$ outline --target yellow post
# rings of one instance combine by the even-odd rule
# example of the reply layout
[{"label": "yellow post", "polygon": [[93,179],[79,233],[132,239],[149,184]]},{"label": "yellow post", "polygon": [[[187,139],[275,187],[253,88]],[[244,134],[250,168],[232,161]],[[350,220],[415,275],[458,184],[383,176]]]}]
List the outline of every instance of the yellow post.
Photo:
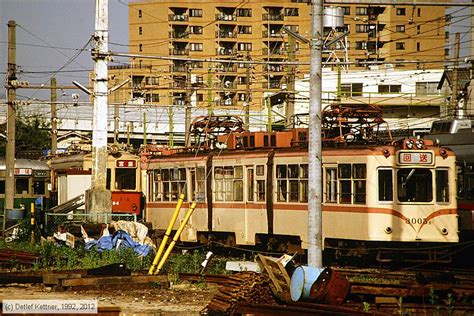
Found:
[{"label": "yellow post", "polygon": [[165,247],[173,227],[179,214],[181,208],[184,200],[185,196],[184,194],[181,194],[178,200],[175,210],[168,226],[163,239],[161,243],[158,251],[150,268],[148,272],[149,275],[152,275],[157,264]]},{"label": "yellow post", "polygon": [[31,218],[30,220],[32,232],[31,230],[31,243],[34,243],[35,241],[35,216],[34,203],[31,203],[30,207],[32,208],[30,210],[31,214]]},{"label": "yellow post", "polygon": [[170,254],[173,248],[180,236],[184,228],[196,207],[196,202],[193,202],[190,208],[186,214],[184,219],[180,226],[176,232],[174,237],[172,241],[168,247],[155,272],[155,274],[158,274],[161,270],[163,266]]}]

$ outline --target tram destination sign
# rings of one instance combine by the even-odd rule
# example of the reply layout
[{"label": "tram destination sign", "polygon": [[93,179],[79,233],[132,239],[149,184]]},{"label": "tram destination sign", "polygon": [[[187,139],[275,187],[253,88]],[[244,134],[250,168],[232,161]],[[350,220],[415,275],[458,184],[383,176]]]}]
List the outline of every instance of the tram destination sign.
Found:
[{"label": "tram destination sign", "polygon": [[411,164],[427,165],[431,165],[433,162],[433,153],[431,152],[421,151],[417,152],[413,151],[408,152],[402,151],[398,153],[398,163],[402,165]]},{"label": "tram destination sign", "polygon": [[136,160],[117,160],[116,163],[116,168],[135,168],[137,167]]}]

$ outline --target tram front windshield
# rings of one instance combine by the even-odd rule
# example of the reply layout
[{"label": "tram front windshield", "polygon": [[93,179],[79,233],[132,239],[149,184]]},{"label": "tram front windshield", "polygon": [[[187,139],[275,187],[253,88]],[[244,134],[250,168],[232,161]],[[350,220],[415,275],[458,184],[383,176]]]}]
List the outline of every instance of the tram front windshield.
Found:
[{"label": "tram front windshield", "polygon": [[433,198],[432,176],[432,172],[428,169],[414,168],[399,169],[397,174],[398,194],[398,200],[401,202],[431,202]]},{"label": "tram front windshield", "polygon": [[116,189],[119,190],[135,190],[136,188],[136,169],[134,168],[118,168],[117,170],[116,168],[115,179]]}]

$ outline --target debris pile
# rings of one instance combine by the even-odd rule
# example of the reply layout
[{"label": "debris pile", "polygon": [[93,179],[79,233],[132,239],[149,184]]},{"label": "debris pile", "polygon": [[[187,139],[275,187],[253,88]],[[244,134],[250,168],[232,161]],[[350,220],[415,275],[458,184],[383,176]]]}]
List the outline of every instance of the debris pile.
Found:
[{"label": "debris pile", "polygon": [[240,303],[277,305],[277,303],[270,288],[270,278],[264,274],[252,272],[241,272],[228,277],[226,285],[221,287],[207,307],[208,310],[214,312],[221,312],[227,314],[233,314]]}]

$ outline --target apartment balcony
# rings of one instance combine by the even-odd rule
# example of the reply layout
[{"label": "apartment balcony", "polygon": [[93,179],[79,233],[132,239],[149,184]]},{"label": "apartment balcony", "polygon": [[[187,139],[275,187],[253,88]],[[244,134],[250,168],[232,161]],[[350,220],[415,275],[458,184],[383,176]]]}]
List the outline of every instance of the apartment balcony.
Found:
[{"label": "apartment balcony", "polygon": [[264,38],[268,38],[280,40],[283,40],[282,34],[278,31],[271,30],[270,33],[268,30],[264,30],[263,32],[262,30],[262,37]]},{"label": "apartment balcony", "polygon": [[232,14],[219,13],[215,15],[215,19],[218,21],[229,21],[227,22],[237,21],[237,16],[233,14]]},{"label": "apartment balcony", "polygon": [[216,38],[225,39],[233,39],[237,38],[237,32],[233,31],[229,31],[219,30],[220,31],[216,31]]},{"label": "apartment balcony", "polygon": [[280,89],[282,88],[282,84],[283,82],[279,80],[270,80],[270,81],[263,83],[263,88],[266,89]]},{"label": "apartment balcony", "polygon": [[281,13],[265,13],[263,14],[262,15],[262,20],[265,21],[284,21],[284,15]]},{"label": "apartment balcony", "polygon": [[169,54],[172,55],[179,55],[177,56],[189,55],[189,49],[180,49],[172,48],[174,49],[170,49]]},{"label": "apartment balcony", "polygon": [[186,66],[184,65],[170,65],[170,72],[186,72]]},{"label": "apartment balcony", "polygon": [[231,56],[237,54],[237,49],[232,48],[220,48],[216,49],[216,55],[225,56]]},{"label": "apartment balcony", "polygon": [[225,90],[232,89],[237,89],[237,83],[235,80],[234,82],[230,81],[226,81],[222,83],[221,83],[216,86],[217,89],[221,89]]},{"label": "apartment balcony", "polygon": [[287,51],[285,49],[281,48],[274,48],[270,49],[266,48],[263,48],[262,51],[263,55],[273,55],[280,56],[287,55]]},{"label": "apartment balcony", "polygon": [[188,39],[189,37],[189,33],[185,32],[180,32],[170,31],[169,33],[169,37],[175,39]]},{"label": "apartment balcony", "polygon": [[231,98],[221,99],[217,101],[216,100],[216,105],[221,106],[237,106],[237,100],[234,96],[234,98]]},{"label": "apartment balcony", "polygon": [[181,22],[185,22],[189,20],[189,16],[186,14],[178,14],[180,15],[173,14],[169,14],[168,19],[170,21]]},{"label": "apartment balcony", "polygon": [[284,65],[274,65],[268,64],[264,66],[264,71],[271,72],[285,72],[286,70],[286,66]]},{"label": "apartment balcony", "polygon": [[186,82],[183,80],[176,80],[174,81],[169,83],[169,88],[172,89],[186,89]]},{"label": "apartment balcony", "polygon": [[238,70],[238,68],[237,64],[233,63],[234,64],[226,65],[219,65],[216,67],[216,71],[219,72],[225,72],[223,73],[232,72],[237,72]]}]

